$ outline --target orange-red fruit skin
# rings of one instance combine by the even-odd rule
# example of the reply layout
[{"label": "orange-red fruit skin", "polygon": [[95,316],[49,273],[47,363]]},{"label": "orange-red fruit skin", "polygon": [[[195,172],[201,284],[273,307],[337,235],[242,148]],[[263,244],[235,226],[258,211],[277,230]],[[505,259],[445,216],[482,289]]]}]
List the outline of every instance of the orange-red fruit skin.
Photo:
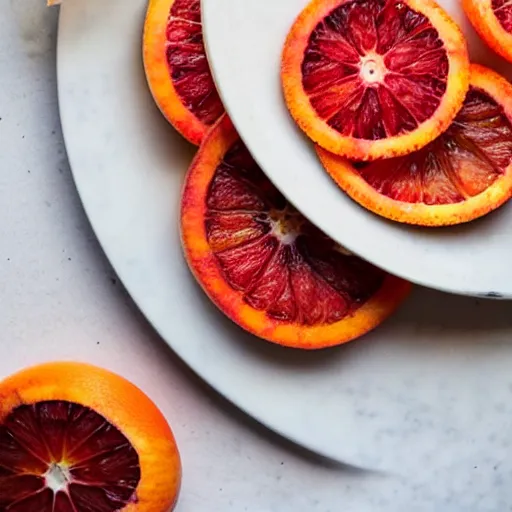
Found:
[{"label": "orange-red fruit skin", "polygon": [[510,62],[512,62],[512,34],[506,31],[499,21],[493,11],[492,4],[492,0],[462,0],[462,5],[466,15],[476,31],[491,49]]},{"label": "orange-red fruit skin", "polygon": [[206,197],[211,180],[216,169],[226,152],[239,137],[226,114],[218,122],[206,137],[188,172],[183,189],[181,209],[181,230],[182,244],[187,262],[195,278],[212,301],[228,318],[249,332],[270,342],[289,347],[310,350],[319,349],[342,344],[359,337],[375,328],[395,311],[410,292],[411,284],[394,276],[387,275],[380,289],[364,304],[352,314],[338,322],[329,325],[307,326],[284,323],[271,318],[263,311],[256,310],[244,302],[242,295],[228,284],[208,243],[205,225]]},{"label": "orange-red fruit skin", "polygon": [[44,401],[68,401],[94,410],[122,432],[130,442],[138,454],[141,471],[141,478],[136,493],[136,501],[125,506],[121,512],[170,512],[176,505],[182,478],[181,462],[177,446],[169,424],[154,403],[137,387],[122,377],[103,369],[83,363],[61,362],[54,362],[31,367],[23,370],[7,378],[0,382],[0,424],[16,407]]},{"label": "orange-red fruit skin", "polygon": [[[348,160],[333,154],[316,145],[316,150],[322,164],[326,170],[334,180],[350,197],[370,211],[390,220],[408,224],[430,227],[449,226],[469,222],[485,215],[500,207],[512,197],[512,162],[501,177],[487,189],[479,194],[459,203],[440,205],[430,205],[398,201],[387,197],[379,193],[365,181]],[[472,64],[471,69],[471,85],[486,92],[499,104],[503,107],[505,115],[512,123],[512,85],[502,77],[493,71],[480,65]]]},{"label": "orange-red fruit skin", "polygon": [[469,86],[469,58],[466,42],[460,28],[434,0],[403,0],[407,5],[417,12],[426,14],[440,34],[444,42],[449,61],[449,71],[447,89],[439,107],[431,118],[421,124],[413,131],[379,140],[368,140],[342,136],[317,115],[302,85],[302,64],[309,37],[319,21],[337,7],[352,0],[312,0],[296,19],[286,39],[281,60],[281,79],[285,101],[292,117],[305,134],[315,143],[329,152],[355,160],[366,161],[399,156],[410,153],[423,147],[447,129],[461,107]]}]

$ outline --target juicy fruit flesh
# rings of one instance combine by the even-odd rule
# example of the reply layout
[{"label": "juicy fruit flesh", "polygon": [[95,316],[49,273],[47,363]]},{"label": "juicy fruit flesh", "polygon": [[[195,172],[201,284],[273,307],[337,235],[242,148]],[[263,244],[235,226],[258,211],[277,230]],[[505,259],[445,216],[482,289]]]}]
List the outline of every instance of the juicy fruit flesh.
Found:
[{"label": "juicy fruit flesh", "polygon": [[130,443],[121,432],[94,411],[76,404],[62,401],[48,401],[18,407],[7,417],[0,429],[0,511],[11,512],[111,512],[122,510],[127,503],[136,502],[136,489],[141,478],[138,455]]},{"label": "juicy fruit flesh", "polygon": [[348,253],[324,235],[291,206],[264,175],[240,141],[233,145],[217,168],[209,188],[205,224],[208,241],[226,280],[233,289],[242,293],[245,302],[255,309],[264,311],[273,320],[305,325],[331,324],[352,313],[370,298],[382,285],[385,275],[382,271]]},{"label": "juicy fruit flesh", "polygon": [[444,134],[421,150],[407,156],[374,162],[370,164],[358,166],[358,171],[365,180],[380,193],[393,199],[411,203],[423,203],[429,205],[459,203],[484,191],[498,179],[512,162],[512,127],[502,108],[484,92],[471,87],[462,109],[450,127]]},{"label": "juicy fruit flesh", "polygon": [[499,21],[502,26],[507,32],[512,33],[512,2],[509,0],[492,0],[492,7],[495,14]]},{"label": "juicy fruit flesh", "polygon": [[207,125],[212,125],[222,114],[224,110],[212,78],[205,51],[203,39],[200,8],[200,0],[176,0],[171,8],[167,30],[167,59],[171,76],[174,86],[184,105],[202,122]]},{"label": "juicy fruit flesh", "polygon": [[302,65],[303,86],[313,107],[321,118],[342,135],[369,140],[376,140],[410,132],[432,116],[439,106],[446,91],[449,65],[446,51],[437,31],[425,16],[414,11],[402,2],[395,0],[354,0],[338,7],[319,23],[310,36]]}]

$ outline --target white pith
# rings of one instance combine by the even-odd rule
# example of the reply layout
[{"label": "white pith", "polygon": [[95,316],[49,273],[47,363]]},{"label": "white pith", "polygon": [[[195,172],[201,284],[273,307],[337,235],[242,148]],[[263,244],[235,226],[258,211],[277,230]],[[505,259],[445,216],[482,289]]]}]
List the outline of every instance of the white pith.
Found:
[{"label": "white pith", "polygon": [[62,463],[52,463],[45,475],[45,485],[55,493],[57,493],[60,491],[67,491],[69,483],[71,482],[72,478],[71,474],[67,465]]},{"label": "white pith", "polygon": [[387,70],[382,56],[376,53],[372,53],[361,57],[360,66],[360,76],[362,80],[369,84],[378,83],[382,83],[386,74]]},{"label": "white pith", "polygon": [[292,245],[300,234],[300,228],[303,222],[302,215],[287,206],[284,210],[274,210],[270,212],[271,234],[277,238],[282,245]]}]

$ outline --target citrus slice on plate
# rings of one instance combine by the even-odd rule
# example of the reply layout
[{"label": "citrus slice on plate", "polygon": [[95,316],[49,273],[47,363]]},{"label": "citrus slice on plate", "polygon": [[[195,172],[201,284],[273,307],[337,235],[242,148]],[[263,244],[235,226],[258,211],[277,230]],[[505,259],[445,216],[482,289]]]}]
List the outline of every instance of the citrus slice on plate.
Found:
[{"label": "citrus slice on plate", "polygon": [[344,343],[373,329],[392,313],[407,295],[411,284],[390,275],[349,253],[318,230],[287,202],[259,168],[241,141],[228,117],[224,116],[207,136],[187,174],[182,200],[182,237],[186,258],[193,273],[213,302],[232,320],[253,334],[278,344],[305,349],[315,349]]},{"label": "citrus slice on plate", "polygon": [[425,146],[447,128],[462,105],[469,83],[469,62],[466,44],[460,29],[433,0],[313,0],[298,17],[289,33],[283,50],[281,74],[285,100],[292,116],[303,131],[315,142],[329,151],[356,160],[369,160],[406,154]]},{"label": "citrus slice on plate", "polygon": [[468,18],[477,32],[482,38],[495,52],[512,63],[512,2],[509,0],[462,0],[462,4]]},{"label": "citrus slice on plate", "polygon": [[181,464],[174,437],[164,417],[150,399],[136,387],[124,379],[107,371],[84,364],[70,363],[49,363],[21,371],[0,383],[0,511],[12,512],[168,512],[175,506],[181,479]]},{"label": "citrus slice on plate", "polygon": [[471,65],[471,85],[462,109],[448,130],[424,148],[410,155],[367,163],[352,164],[347,160],[317,147],[317,151],[324,167],[342,189],[356,201],[368,209],[384,217],[400,222],[428,226],[452,225],[470,221],[491,212],[507,201],[512,196],[512,85],[493,71],[478,65]]},{"label": "citrus slice on plate", "polygon": [[149,86],[155,101],[166,118],[184,137],[198,146],[208,130],[222,114],[224,110],[212,78],[204,47],[201,20],[200,0],[150,0],[145,23],[143,43],[144,65]]}]

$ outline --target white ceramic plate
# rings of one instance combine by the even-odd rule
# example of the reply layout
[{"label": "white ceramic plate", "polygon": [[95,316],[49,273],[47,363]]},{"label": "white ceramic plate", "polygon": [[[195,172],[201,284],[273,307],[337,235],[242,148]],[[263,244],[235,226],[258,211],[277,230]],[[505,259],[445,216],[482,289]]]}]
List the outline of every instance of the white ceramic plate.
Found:
[{"label": "white ceramic plate", "polygon": [[[289,28],[308,0],[255,1],[251,0],[203,0],[204,29],[211,64],[226,107],[241,136],[266,173],[299,209],[327,234],[356,253],[395,274],[423,285],[452,292],[477,296],[512,297],[512,267],[508,258],[512,251],[512,203],[484,219],[462,227],[438,229],[411,228],[390,222],[368,212],[345,196],[323,170],[311,145],[296,127],[287,112],[282,96],[279,73],[281,50]],[[464,17],[459,0],[439,0],[462,25],[469,39],[472,58],[504,72],[511,72],[512,68],[490,53],[478,39]]]},{"label": "white ceramic plate", "polygon": [[316,353],[303,353],[279,348],[245,334],[213,307],[193,280],[182,257],[178,233],[178,209],[181,183],[192,151],[163,120],[148,94],[141,63],[140,41],[145,0],[66,0],[61,13],[58,68],[61,113],[67,148],[79,193],[94,229],[108,257],[137,304],[157,330],[182,359],[217,390],[261,422],[303,446],[334,459],[362,466],[407,473],[441,459],[484,457],[509,458],[503,447],[512,442],[512,379],[509,372],[512,365],[512,316],[507,302],[486,302],[418,289],[403,310],[386,325],[360,341],[337,349]]}]

